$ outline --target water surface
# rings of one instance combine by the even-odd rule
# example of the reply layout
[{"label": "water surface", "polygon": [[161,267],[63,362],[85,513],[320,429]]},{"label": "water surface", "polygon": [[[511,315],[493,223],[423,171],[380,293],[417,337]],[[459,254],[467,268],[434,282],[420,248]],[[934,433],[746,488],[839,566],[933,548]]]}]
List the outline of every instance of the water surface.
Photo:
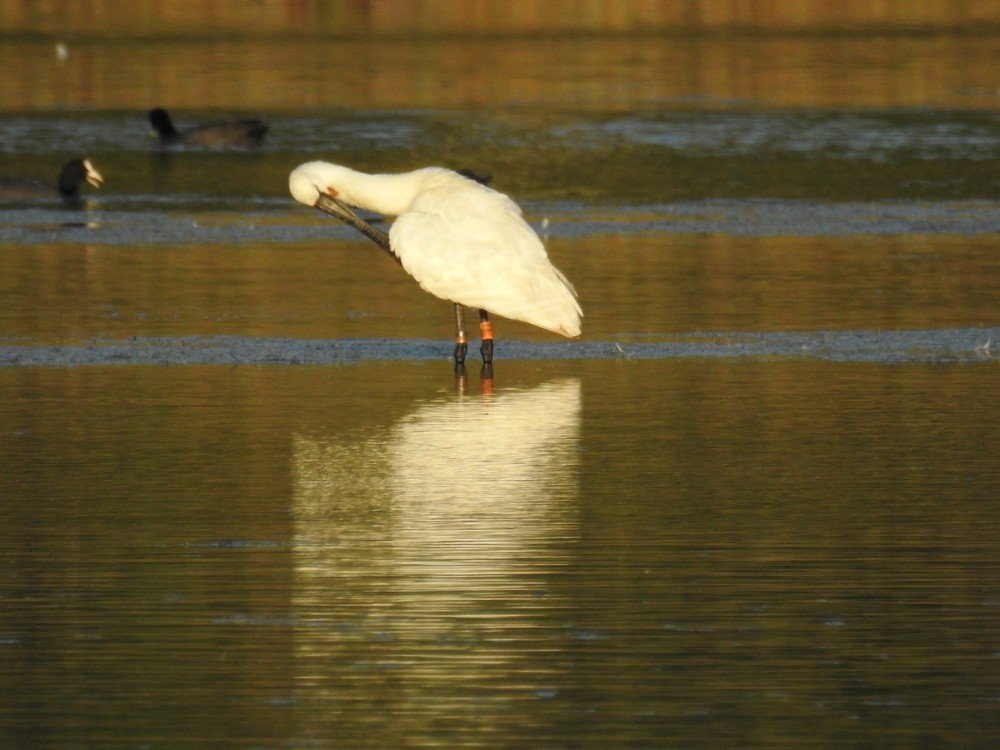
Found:
[{"label": "water surface", "polygon": [[[53,178],[66,157],[86,152],[106,175],[104,189],[69,207],[56,200],[0,205],[0,745],[5,747],[362,746],[986,747],[998,742],[998,623],[997,319],[1000,135],[995,87],[996,38],[977,35],[736,35],[439,39],[68,39],[61,58],[50,39],[5,38],[0,61],[11,83],[0,92],[0,171]],[[452,313],[361,238],[287,197],[287,172],[316,157],[377,171],[437,164],[480,171],[517,199],[582,297],[585,335],[574,342],[498,318],[495,378],[454,378],[450,364]],[[169,106],[183,124],[233,113],[262,115],[273,128],[260,150],[159,150],[146,134],[145,109]]]},{"label": "water surface", "polygon": [[0,420],[5,468],[2,483],[6,548],[2,611],[6,745],[100,744],[109,735],[164,747],[180,726],[188,736],[269,746],[445,744],[660,743],[789,745],[893,742],[974,743],[995,733],[996,501],[994,366],[796,362],[779,358],[768,362],[695,360],[504,363],[505,385],[488,394],[455,392],[436,363],[371,363],[343,367],[17,368],[0,372],[7,403]]}]

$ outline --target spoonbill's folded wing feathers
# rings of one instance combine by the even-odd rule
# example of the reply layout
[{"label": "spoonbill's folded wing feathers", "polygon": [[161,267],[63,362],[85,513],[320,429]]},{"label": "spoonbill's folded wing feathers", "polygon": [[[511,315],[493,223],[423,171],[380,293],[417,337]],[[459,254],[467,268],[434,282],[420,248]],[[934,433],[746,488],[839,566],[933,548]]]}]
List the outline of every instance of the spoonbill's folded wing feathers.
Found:
[{"label": "spoonbill's folded wing feathers", "polygon": [[476,184],[476,189],[466,189],[450,200],[444,187],[439,191],[429,188],[390,228],[390,242],[402,265],[426,291],[439,297],[525,322],[571,337],[579,335],[581,310],[572,287],[566,279],[550,262],[540,239],[522,218],[520,208],[504,195]]}]

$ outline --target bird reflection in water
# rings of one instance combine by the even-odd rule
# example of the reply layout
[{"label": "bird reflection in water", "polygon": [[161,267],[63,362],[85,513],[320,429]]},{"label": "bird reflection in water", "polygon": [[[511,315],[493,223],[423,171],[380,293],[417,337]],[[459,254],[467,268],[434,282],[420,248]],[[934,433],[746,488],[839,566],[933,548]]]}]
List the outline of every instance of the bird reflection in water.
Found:
[{"label": "bird reflection in water", "polygon": [[[545,634],[553,614],[564,609],[554,579],[569,566],[578,529],[576,510],[581,398],[579,380],[571,379],[481,396],[455,396],[425,403],[396,423],[354,438],[295,435],[292,454],[294,483],[296,652],[302,675],[309,675],[310,690],[326,690],[333,705],[393,702],[395,717],[420,714],[429,723],[434,715],[406,710],[414,702],[440,701],[454,712],[455,690],[548,690],[559,659],[541,665],[531,634]],[[385,674],[374,682],[358,678],[372,669]],[[487,721],[477,710],[469,720]]]}]

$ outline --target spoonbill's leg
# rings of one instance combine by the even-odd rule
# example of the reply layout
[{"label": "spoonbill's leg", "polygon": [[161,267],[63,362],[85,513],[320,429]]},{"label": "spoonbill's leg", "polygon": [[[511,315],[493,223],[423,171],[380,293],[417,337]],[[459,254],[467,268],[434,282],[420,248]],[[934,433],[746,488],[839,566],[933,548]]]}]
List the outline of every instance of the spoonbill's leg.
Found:
[{"label": "spoonbill's leg", "polygon": [[480,318],[480,329],[482,342],[481,347],[481,351],[483,362],[483,366],[482,373],[483,377],[492,378],[492,370],[494,339],[492,324],[486,310],[480,308],[479,312]]},{"label": "spoonbill's leg", "polygon": [[456,326],[456,342],[454,352],[455,368],[458,373],[464,373],[465,358],[467,351],[467,340],[464,317],[464,308],[460,303],[454,303]]}]

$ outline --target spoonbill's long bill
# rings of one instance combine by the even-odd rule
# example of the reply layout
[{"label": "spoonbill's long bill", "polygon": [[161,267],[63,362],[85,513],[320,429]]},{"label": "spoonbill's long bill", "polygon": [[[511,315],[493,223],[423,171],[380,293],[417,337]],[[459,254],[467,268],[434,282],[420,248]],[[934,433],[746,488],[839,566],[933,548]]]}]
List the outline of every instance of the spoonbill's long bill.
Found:
[{"label": "spoonbill's long bill", "polygon": [[[456,324],[455,367],[462,372],[467,346],[462,306],[479,309],[484,374],[490,373],[493,351],[493,333],[488,311],[569,337],[580,336],[582,311],[571,283],[550,261],[539,237],[524,220],[520,209],[509,197],[459,173],[434,166],[400,174],[367,174],[327,162],[317,161],[300,164],[289,176],[289,190],[297,201],[332,214],[362,232],[388,252],[427,292],[455,304]],[[361,219],[351,208],[360,208],[396,217],[387,234]]]}]

